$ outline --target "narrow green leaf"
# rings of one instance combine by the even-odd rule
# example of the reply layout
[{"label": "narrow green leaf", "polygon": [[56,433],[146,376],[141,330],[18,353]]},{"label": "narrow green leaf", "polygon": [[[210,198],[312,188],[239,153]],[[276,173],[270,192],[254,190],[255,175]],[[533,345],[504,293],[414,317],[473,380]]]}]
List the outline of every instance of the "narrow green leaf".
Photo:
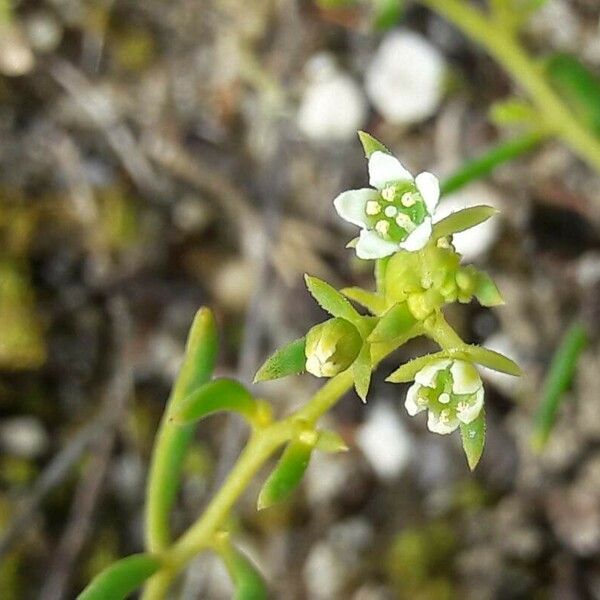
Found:
[{"label": "narrow green leaf", "polygon": [[460,428],[463,447],[469,467],[473,471],[477,465],[482,455],[484,447],[485,441],[486,424],[485,417],[485,411],[483,408],[479,415],[475,420],[468,424],[461,423]]},{"label": "narrow green leaf", "polygon": [[363,131],[359,131],[358,134],[360,140],[363,146],[367,160],[374,152],[379,151],[389,154],[391,153],[383,144],[369,134]]},{"label": "narrow green leaf", "polygon": [[394,305],[383,315],[369,336],[368,340],[374,343],[391,341],[407,333],[417,322],[405,301]]},{"label": "narrow green leaf", "polygon": [[189,334],[184,361],[161,422],[154,446],[148,481],[146,515],[146,532],[148,548],[156,553],[168,546],[171,541],[169,522],[172,507],[179,488],[183,463],[194,432],[194,425],[175,426],[171,418],[181,402],[187,395],[210,379],[216,362],[218,334],[213,314],[208,308],[202,308],[197,312]]},{"label": "narrow green leaf", "polygon": [[498,210],[489,206],[482,205],[468,208],[454,212],[438,222],[433,226],[432,239],[435,240],[469,229],[484,222],[498,212]]},{"label": "narrow green leaf", "polygon": [[238,549],[228,543],[225,545],[219,545],[217,549],[225,565],[234,585],[234,593],[233,600],[267,600],[268,596],[268,592],[262,576],[255,565]]},{"label": "narrow green leaf", "polygon": [[267,508],[287,498],[296,488],[299,484],[309,463],[314,443],[307,443],[302,440],[294,440],[288,444],[277,464],[263,486],[259,495],[257,505],[258,511]]},{"label": "narrow green leaf", "polygon": [[240,383],[231,379],[223,378],[211,381],[196,389],[180,403],[179,409],[173,416],[174,421],[181,424],[194,423],[213,413],[221,411],[230,411],[237,412],[249,420],[255,414],[257,405],[256,401],[250,392]]},{"label": "narrow green leaf", "polygon": [[502,305],[504,304],[504,300],[493,279],[486,273],[482,271],[477,271],[476,284],[474,294],[477,299],[482,306],[490,307]]},{"label": "narrow green leaf", "polygon": [[333,316],[342,318],[355,324],[360,321],[360,316],[347,299],[339,292],[329,284],[315,277],[305,275],[305,279],[308,290],[322,308]]},{"label": "narrow green leaf", "polygon": [[453,354],[458,358],[462,357],[489,368],[513,376],[521,376],[522,372],[519,366],[513,361],[507,357],[499,353],[477,345],[466,345],[463,351]]},{"label": "narrow green leaf", "polygon": [[348,451],[349,449],[345,441],[337,432],[330,430],[322,430],[318,432],[319,436],[314,449],[327,453],[335,453]]},{"label": "narrow green leaf", "polygon": [[281,378],[290,375],[303,373],[305,370],[306,359],[305,352],[306,339],[303,337],[291,342],[278,350],[270,357],[265,362],[255,375],[254,382],[266,381]]},{"label": "narrow green leaf", "polygon": [[381,314],[385,309],[385,300],[377,293],[368,291],[358,287],[351,287],[340,290],[343,295],[367,308],[372,314],[377,315]]},{"label": "narrow green leaf", "polygon": [[404,7],[404,3],[403,0],[374,0],[374,28],[380,31],[384,31],[393,27],[398,23],[402,16]]},{"label": "narrow green leaf", "polygon": [[513,97],[495,102],[491,107],[489,113],[490,120],[496,125],[500,126],[520,124],[530,126],[534,125],[539,117],[538,113],[531,104],[519,98]]},{"label": "narrow green leaf", "polygon": [[550,367],[544,383],[542,395],[535,418],[533,441],[534,446],[538,451],[544,446],[552,430],[565,393],[571,383],[580,355],[588,343],[588,335],[583,325],[579,322],[575,322],[566,331],[563,338],[552,359]]},{"label": "narrow green leaf", "polygon": [[120,600],[125,598],[143,584],[146,580],[160,569],[161,565],[157,558],[148,554],[135,554],[119,560],[98,574],[84,590],[77,596],[77,600]]},{"label": "narrow green leaf", "polygon": [[363,402],[366,402],[366,399],[370,385],[372,369],[372,362],[369,342],[364,344],[358,356],[352,366],[355,390]]},{"label": "narrow green leaf", "polygon": [[389,375],[386,379],[386,381],[394,383],[404,383],[413,381],[416,374],[425,366],[431,362],[438,360],[443,360],[449,358],[449,351],[440,351],[440,352],[424,355],[411,360],[401,366]]}]

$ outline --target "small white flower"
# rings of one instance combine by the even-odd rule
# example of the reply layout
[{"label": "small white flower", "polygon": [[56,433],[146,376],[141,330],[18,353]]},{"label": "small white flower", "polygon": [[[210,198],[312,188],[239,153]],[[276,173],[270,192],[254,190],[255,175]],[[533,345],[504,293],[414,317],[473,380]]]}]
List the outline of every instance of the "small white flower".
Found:
[{"label": "small white flower", "polygon": [[475,420],[482,410],[484,398],[484,391],[481,379],[475,367],[467,361],[446,359],[437,361],[424,367],[415,375],[415,382],[408,390],[405,403],[405,407],[409,415],[413,416],[425,410],[429,410],[428,419],[428,428],[433,432],[441,434],[448,434],[457,429],[461,422],[467,424]]},{"label": "small white flower", "polygon": [[364,259],[376,259],[390,255],[399,250],[417,251],[424,247],[431,236],[433,215],[439,200],[440,192],[438,179],[430,173],[424,172],[414,178],[395,157],[377,150],[370,157],[368,166],[370,183],[375,189],[365,188],[343,192],[334,201],[335,209],[343,219],[362,228],[358,241],[355,246],[358,257]]},{"label": "small white flower", "polygon": [[445,68],[445,62],[440,52],[421,35],[408,31],[395,31],[386,36],[379,47],[367,71],[365,82],[365,86],[368,97],[380,114],[390,122],[400,124],[409,124],[421,122],[435,113],[443,93],[443,79]]}]

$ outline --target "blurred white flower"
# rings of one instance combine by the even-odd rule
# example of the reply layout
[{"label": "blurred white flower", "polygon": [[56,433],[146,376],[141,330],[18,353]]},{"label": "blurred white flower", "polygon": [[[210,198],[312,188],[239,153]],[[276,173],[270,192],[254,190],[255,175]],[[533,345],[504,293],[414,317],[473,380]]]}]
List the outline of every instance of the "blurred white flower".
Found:
[{"label": "blurred white flower", "polygon": [[340,70],[329,55],[321,54],[311,58],[306,68],[309,84],[303,94],[297,117],[298,129],[308,137],[316,141],[340,141],[352,139],[365,121],[367,114],[367,102],[363,92],[357,83],[348,75]]},{"label": "blurred white flower", "polygon": [[478,417],[483,407],[484,399],[484,391],[481,379],[477,370],[470,362],[446,359],[437,361],[422,368],[415,376],[415,382],[408,390],[405,403],[405,407],[409,415],[413,416],[428,409],[428,427],[430,431],[441,434],[449,434],[459,427],[460,423],[469,424]]},{"label": "blurred white flower", "polygon": [[367,71],[365,83],[367,94],[372,104],[385,119],[393,123],[408,124],[421,122],[435,113],[442,97],[445,62],[440,52],[421,35],[408,31],[393,31],[386,36],[379,47]]},{"label": "blurred white flower", "polygon": [[412,176],[395,157],[377,150],[370,156],[368,166],[371,184],[375,189],[368,188],[346,191],[337,196],[333,203],[337,212],[345,220],[362,228],[356,246],[357,257],[364,259],[376,259],[390,255],[399,250],[416,251],[424,247],[431,236],[432,226],[432,218],[440,196],[439,182],[435,176],[427,172],[420,173],[414,180]]}]

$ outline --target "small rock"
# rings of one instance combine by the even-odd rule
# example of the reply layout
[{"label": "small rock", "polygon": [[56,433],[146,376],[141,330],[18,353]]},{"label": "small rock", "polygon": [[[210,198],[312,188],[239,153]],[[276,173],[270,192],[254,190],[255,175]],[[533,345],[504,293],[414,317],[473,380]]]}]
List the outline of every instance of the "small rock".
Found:
[{"label": "small rock", "polygon": [[308,597],[314,600],[333,600],[339,597],[350,573],[341,557],[339,550],[325,542],[318,542],[311,550],[306,560],[303,571],[304,579],[308,593]]},{"label": "small rock", "polygon": [[385,119],[394,124],[409,124],[421,122],[434,114],[439,106],[442,97],[445,62],[441,53],[421,35],[408,31],[393,31],[384,38],[367,70],[365,84],[367,94],[372,104]]},{"label": "small rock", "polygon": [[38,11],[29,16],[25,23],[25,29],[29,42],[34,50],[41,53],[49,53],[55,50],[61,42],[62,34],[63,33],[60,24],[51,13],[44,11]]},{"label": "small rock", "polygon": [[13,77],[25,75],[31,71],[35,64],[34,56],[21,29],[14,25],[0,25],[0,73]]},{"label": "small rock", "polygon": [[29,458],[34,458],[43,454],[48,445],[48,436],[46,431],[43,426],[37,418],[23,416],[6,419],[0,426],[0,443],[5,452],[22,457]]},{"label": "small rock", "polygon": [[[507,335],[501,332],[497,332],[488,337],[483,343],[483,346],[506,356],[522,366],[523,363],[522,357],[519,354],[515,344]],[[481,367],[481,372],[484,379],[493,383],[496,387],[507,395],[512,396],[519,387],[521,378],[505,374],[485,367]]]}]

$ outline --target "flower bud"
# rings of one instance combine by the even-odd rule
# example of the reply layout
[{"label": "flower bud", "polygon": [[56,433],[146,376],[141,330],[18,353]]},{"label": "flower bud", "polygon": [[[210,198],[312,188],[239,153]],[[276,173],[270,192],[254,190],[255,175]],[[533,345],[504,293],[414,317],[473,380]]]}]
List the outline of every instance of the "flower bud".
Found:
[{"label": "flower bud", "polygon": [[357,357],[361,349],[363,342],[359,332],[353,324],[342,318],[334,318],[312,328],[307,334],[305,351],[306,359],[306,370],[318,377],[331,377],[350,367]]}]

